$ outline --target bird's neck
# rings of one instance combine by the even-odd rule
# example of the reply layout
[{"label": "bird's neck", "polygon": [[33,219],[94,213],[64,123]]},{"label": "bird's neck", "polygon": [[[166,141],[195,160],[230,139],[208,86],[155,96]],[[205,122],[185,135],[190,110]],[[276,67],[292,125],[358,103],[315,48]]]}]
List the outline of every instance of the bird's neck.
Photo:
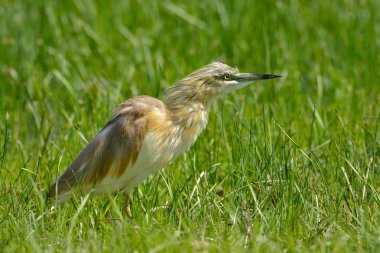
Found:
[{"label": "bird's neck", "polygon": [[208,119],[209,108],[202,103],[198,102],[192,102],[190,103],[178,104],[174,106],[167,105],[167,109],[170,111],[172,122],[175,125],[184,130],[187,130],[193,128],[200,128],[200,130],[203,130],[207,123]]},{"label": "bird's neck", "polygon": [[182,82],[171,87],[166,90],[162,99],[166,106],[169,112],[174,129],[176,129],[177,133],[182,140],[190,145],[195,142],[196,139],[205,127],[208,121],[208,116],[210,108],[210,103],[208,103],[207,94],[202,93],[202,89],[198,89],[193,85],[187,85]]},{"label": "bird's neck", "polygon": [[188,149],[193,145],[200,134],[205,128],[207,124],[208,120],[208,116],[209,110],[203,104],[199,103],[194,103],[190,105],[184,105],[181,107],[177,107],[174,109],[169,107],[170,115],[173,129],[175,132],[180,144],[178,149],[180,153]]}]

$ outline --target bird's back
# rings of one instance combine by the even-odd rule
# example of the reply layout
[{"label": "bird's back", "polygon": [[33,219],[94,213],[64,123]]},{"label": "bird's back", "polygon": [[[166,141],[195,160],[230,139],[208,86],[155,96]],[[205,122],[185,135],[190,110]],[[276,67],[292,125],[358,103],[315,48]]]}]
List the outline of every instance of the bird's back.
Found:
[{"label": "bird's back", "polygon": [[[151,130],[152,130],[149,123],[157,117],[159,119],[166,115],[166,108],[164,103],[157,99],[147,96],[140,96],[128,100],[119,106],[103,129],[98,133],[92,141],[88,143],[71,165],[66,169],[56,182],[50,186],[49,193],[50,197],[57,197],[59,201],[64,201],[71,197],[73,192],[86,191],[93,189],[99,193],[116,191],[128,186],[128,178],[126,178],[126,171],[131,169],[136,162],[144,141]],[[124,177],[124,181],[120,179]]]}]

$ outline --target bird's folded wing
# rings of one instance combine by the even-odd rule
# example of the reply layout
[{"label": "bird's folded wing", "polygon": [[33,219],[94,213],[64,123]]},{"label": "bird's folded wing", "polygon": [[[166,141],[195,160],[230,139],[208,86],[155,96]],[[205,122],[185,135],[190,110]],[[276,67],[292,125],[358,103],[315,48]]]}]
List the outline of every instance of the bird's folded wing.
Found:
[{"label": "bird's folded wing", "polygon": [[57,182],[51,185],[49,191],[49,196],[54,197],[59,196],[68,192],[75,188],[91,189],[106,178],[111,177],[117,178],[121,176],[137,159],[141,145],[148,130],[148,113],[154,108],[159,108],[163,106],[159,100],[149,97],[141,96],[129,100],[119,106],[107,124],[97,135],[80,153],[74,161],[59,178]]}]

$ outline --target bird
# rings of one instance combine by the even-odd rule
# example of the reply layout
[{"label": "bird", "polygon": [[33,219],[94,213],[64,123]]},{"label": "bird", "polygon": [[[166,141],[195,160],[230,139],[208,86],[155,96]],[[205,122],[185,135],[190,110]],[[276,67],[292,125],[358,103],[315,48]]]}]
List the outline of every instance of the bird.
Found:
[{"label": "bird", "polygon": [[128,216],[132,216],[129,206],[130,194],[133,188],[143,181],[151,174],[165,167],[192,146],[207,124],[211,105],[215,100],[223,95],[245,87],[255,81],[281,77],[281,75],[249,73],[240,73],[238,69],[219,62],[212,62],[191,73],[164,91],[160,99],[148,96],[137,96],[129,99],[118,106],[109,120],[97,134],[83,149],[69,166],[49,188],[48,196],[54,198],[60,203],[65,202],[75,196],[81,196],[85,193],[100,194],[116,194],[120,192],[126,192],[126,212]]}]

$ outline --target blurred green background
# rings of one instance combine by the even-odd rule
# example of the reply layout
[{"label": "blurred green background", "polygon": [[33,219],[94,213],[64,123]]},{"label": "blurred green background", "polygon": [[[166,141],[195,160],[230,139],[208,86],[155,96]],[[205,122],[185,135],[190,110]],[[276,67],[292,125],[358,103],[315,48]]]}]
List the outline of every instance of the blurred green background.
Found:
[{"label": "blurred green background", "polygon": [[[255,250],[272,252],[279,251],[375,251],[380,245],[379,185],[380,47],[380,1],[216,1],[58,1],[0,0],[0,188],[0,243],[9,251],[52,251],[68,249],[78,251],[112,250],[162,251],[234,251]],[[282,74],[284,78],[254,84],[244,90],[224,97],[212,109],[208,127],[188,154],[142,185],[134,192],[133,221],[117,215],[123,208],[120,198],[94,198],[82,209],[77,209],[81,200],[51,209],[52,203],[45,199],[46,188],[70,163],[84,146],[104,125],[117,105],[130,97],[143,94],[157,96],[165,89],[190,72],[213,61],[221,61],[247,72]],[[108,223],[99,218],[108,207],[116,214],[117,220]],[[226,193],[221,197],[215,197],[215,191],[221,185]],[[148,211],[160,206],[168,206],[157,213]]]}]

